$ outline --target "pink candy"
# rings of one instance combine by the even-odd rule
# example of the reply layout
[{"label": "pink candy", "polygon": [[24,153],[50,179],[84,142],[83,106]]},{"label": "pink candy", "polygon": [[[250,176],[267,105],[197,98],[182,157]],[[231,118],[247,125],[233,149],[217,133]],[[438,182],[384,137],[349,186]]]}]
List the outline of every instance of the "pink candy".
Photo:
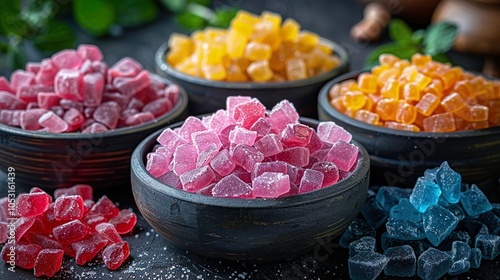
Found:
[{"label": "pink candy", "polygon": [[350,141],[351,135],[343,129],[332,122],[321,123],[318,127],[318,132],[308,126],[298,122],[299,116],[292,104],[285,100],[279,103],[269,112],[257,99],[244,96],[237,96],[226,99],[227,110],[219,110],[212,115],[204,116],[200,119],[189,116],[180,128],[166,128],[157,139],[160,147],[147,155],[146,169],[155,177],[167,185],[190,192],[219,197],[242,198],[277,198],[312,191],[333,185],[345,177],[345,171],[351,171],[357,162],[358,148],[345,140]]}]

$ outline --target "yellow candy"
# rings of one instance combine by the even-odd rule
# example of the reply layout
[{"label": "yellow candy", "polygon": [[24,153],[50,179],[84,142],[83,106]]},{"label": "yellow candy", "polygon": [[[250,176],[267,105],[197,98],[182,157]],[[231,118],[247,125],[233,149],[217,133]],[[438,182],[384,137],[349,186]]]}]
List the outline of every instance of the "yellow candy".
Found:
[{"label": "yellow candy", "polygon": [[227,75],[227,72],[225,67],[221,64],[204,64],[201,69],[203,76],[207,79],[220,81],[225,79]]},{"label": "yellow candy", "polygon": [[420,95],[421,91],[417,83],[411,82],[413,83],[408,83],[404,85],[403,92],[404,99],[407,101],[416,101],[420,100]]},{"label": "yellow candy", "polygon": [[263,60],[268,60],[270,59],[272,54],[271,47],[267,44],[255,42],[249,42],[246,47],[245,53],[245,57],[252,61]]},{"label": "yellow candy", "polygon": [[380,65],[385,66],[391,67],[392,66],[397,62],[400,60],[397,56],[390,54],[381,54],[378,59],[380,64]]},{"label": "yellow candy", "polygon": [[189,56],[189,54],[188,50],[180,48],[178,49],[173,49],[169,51],[166,57],[168,63],[172,65],[173,66],[175,66],[180,63]]},{"label": "yellow candy", "polygon": [[389,68],[389,69],[382,71],[378,76],[377,81],[379,86],[381,87],[390,79],[396,79],[398,78],[400,73],[399,72],[398,70],[393,68]]},{"label": "yellow candy", "polygon": [[285,66],[286,72],[286,76],[288,80],[295,80],[304,79],[308,77],[307,72],[307,68],[306,64],[303,59],[297,58],[291,58],[286,61]]},{"label": "yellow candy", "polygon": [[416,108],[412,105],[407,103],[406,102],[401,100],[398,103],[396,114],[395,118],[396,122],[407,124],[411,124],[415,121],[417,116],[417,112]]},{"label": "yellow candy", "polygon": [[294,20],[290,18],[289,18],[284,21],[284,22],[281,28],[280,33],[281,37],[284,42],[294,42],[298,40],[298,37],[300,28],[300,24],[299,24]]},{"label": "yellow candy", "polygon": [[299,31],[298,42],[298,49],[302,52],[306,52],[310,51],[317,45],[319,41],[319,37],[317,34],[307,31],[301,31],[300,33]]},{"label": "yellow candy", "polygon": [[263,11],[261,14],[261,17],[265,20],[271,21],[273,24],[273,31],[279,31],[281,26],[282,20],[282,19],[281,15],[267,11]]},{"label": "yellow candy", "polygon": [[422,68],[426,67],[428,63],[432,62],[432,57],[429,55],[425,55],[417,53],[412,56],[411,61],[412,64],[420,68]]},{"label": "yellow candy", "polygon": [[366,97],[362,92],[358,91],[347,91],[346,94],[342,96],[342,100],[343,104],[347,109],[356,110],[360,109],[364,106],[366,101]]},{"label": "yellow candy", "polygon": [[457,111],[461,109],[465,106],[465,102],[461,95],[455,92],[447,96],[442,99],[441,104],[445,110],[452,113]]},{"label": "yellow candy", "polygon": [[400,84],[397,80],[393,79],[387,81],[380,91],[383,98],[395,99],[395,100],[399,99],[400,88]]},{"label": "yellow candy", "polygon": [[248,77],[247,76],[236,63],[232,63],[227,69],[227,75],[226,80],[230,82],[244,82],[248,81]]},{"label": "yellow candy", "polygon": [[168,43],[167,43],[169,48],[174,49],[183,49],[187,52],[189,53],[190,52],[192,47],[192,43],[188,36],[177,33],[172,33],[169,38]]},{"label": "yellow candy", "polygon": [[244,55],[247,44],[247,37],[235,30],[231,30],[226,38],[226,46],[227,54],[228,54],[230,58],[234,59],[242,57]]},{"label": "yellow candy", "polygon": [[364,73],[358,76],[358,86],[360,91],[367,93],[372,93],[376,92],[377,88],[377,76],[370,74]]},{"label": "yellow candy", "polygon": [[438,106],[440,103],[440,98],[437,96],[431,93],[426,93],[422,98],[415,106],[418,112],[425,116],[430,116]]},{"label": "yellow candy", "polygon": [[367,123],[375,125],[378,125],[379,123],[379,116],[375,113],[373,113],[367,110],[359,110],[355,113],[354,118],[357,120]]},{"label": "yellow candy", "polygon": [[183,73],[193,76],[197,77],[201,77],[201,71],[199,67],[198,68],[198,63],[196,63],[191,59],[186,59],[176,65],[176,69]]},{"label": "yellow candy", "polygon": [[239,10],[238,12],[231,22],[231,26],[230,24],[231,29],[236,30],[242,34],[246,37],[249,38],[254,31],[254,26],[259,22],[259,18],[253,14],[247,12],[242,10]]},{"label": "yellow candy", "polygon": [[253,81],[258,82],[265,82],[271,80],[273,76],[273,72],[269,66],[269,64],[267,60],[261,60],[253,62],[248,66],[247,71],[247,73]]},{"label": "yellow candy", "polygon": [[393,99],[389,99],[383,98],[378,101],[376,107],[376,112],[380,117],[382,120],[387,121],[394,121],[396,116],[396,112],[398,104],[398,100]]}]

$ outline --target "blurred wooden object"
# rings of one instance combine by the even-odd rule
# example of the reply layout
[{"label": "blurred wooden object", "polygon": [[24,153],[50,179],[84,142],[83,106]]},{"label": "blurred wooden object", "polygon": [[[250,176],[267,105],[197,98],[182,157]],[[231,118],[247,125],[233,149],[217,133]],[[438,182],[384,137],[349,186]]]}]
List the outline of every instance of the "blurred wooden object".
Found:
[{"label": "blurred wooden object", "polygon": [[500,0],[443,0],[437,8],[432,18],[433,23],[445,20],[455,23],[459,28],[459,34],[457,40],[454,45],[454,49],[458,51],[486,56],[483,71],[484,74],[500,77]]},{"label": "blurred wooden object", "polygon": [[353,39],[360,41],[374,41],[378,40],[393,15],[411,23],[422,24],[429,23],[435,8],[441,0],[358,0],[362,3],[366,5],[364,15],[364,19],[351,28],[351,35]]}]

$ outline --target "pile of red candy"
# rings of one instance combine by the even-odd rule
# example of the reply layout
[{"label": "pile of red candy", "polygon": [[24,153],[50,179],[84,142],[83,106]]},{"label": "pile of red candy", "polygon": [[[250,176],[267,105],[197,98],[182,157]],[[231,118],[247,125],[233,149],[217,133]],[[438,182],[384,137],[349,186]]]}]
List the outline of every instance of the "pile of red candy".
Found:
[{"label": "pile of red candy", "polygon": [[25,269],[34,269],[35,276],[45,276],[52,277],[59,271],[65,254],[75,259],[78,265],[84,265],[97,257],[100,252],[104,263],[110,270],[115,270],[127,259],[130,254],[128,243],[123,241],[120,235],[131,232],[136,224],[137,218],[134,212],[128,209],[121,210],[106,196],[101,197],[96,203],[92,199],[92,186],[80,184],[69,188],[55,190],[55,202],[50,195],[38,188],[31,189],[30,193],[20,194],[15,201],[7,197],[0,199],[0,243],[5,243],[1,252],[2,259],[7,263]]},{"label": "pile of red candy", "polygon": [[91,45],[81,45],[75,50],[63,50],[44,60],[39,63],[28,63],[25,70],[15,70],[10,77],[10,82],[4,77],[0,77],[0,123],[33,131],[44,131],[53,133],[72,132],[95,133],[140,124],[151,121],[171,110],[178,101],[179,89],[174,85],[166,85],[164,81],[145,70],[137,61],[127,57],[120,60],[109,69],[106,63],[102,61],[103,56],[98,47]]}]

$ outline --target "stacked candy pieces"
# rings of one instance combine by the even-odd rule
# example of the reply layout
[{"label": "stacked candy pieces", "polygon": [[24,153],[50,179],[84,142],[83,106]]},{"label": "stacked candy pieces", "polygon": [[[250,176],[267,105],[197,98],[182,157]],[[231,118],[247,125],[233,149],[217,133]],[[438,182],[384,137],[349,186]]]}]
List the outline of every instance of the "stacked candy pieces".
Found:
[{"label": "stacked candy pieces", "polygon": [[481,129],[500,125],[500,81],[489,81],[480,76],[465,72],[459,67],[453,67],[432,60],[430,55],[415,54],[410,61],[401,59],[389,54],[382,54],[379,58],[380,65],[372,68],[371,72],[360,74],[357,80],[347,80],[332,87],[329,92],[330,104],[339,111],[357,120],[376,125],[395,129],[411,131],[446,132]]},{"label": "stacked candy pieces", "polygon": [[92,199],[92,186],[80,184],[69,188],[56,190],[54,195],[55,201],[45,192],[38,188],[32,188],[30,193],[19,194],[14,208],[7,197],[0,199],[0,243],[6,243],[1,252],[2,259],[7,263],[11,263],[24,269],[33,269],[36,277],[42,276],[52,277],[60,270],[64,254],[76,259],[77,265],[83,265],[97,258],[101,251],[104,264],[111,270],[117,269],[128,257],[130,253],[128,243],[122,240],[121,235],[132,231],[136,223],[137,217],[130,209],[119,210],[109,198],[103,196],[96,203]]},{"label": "stacked candy pieces", "polygon": [[240,10],[231,22],[230,28],[226,30],[210,28],[192,33],[191,38],[184,35],[174,33],[170,37],[168,42],[169,50],[166,56],[166,61],[176,69],[186,74],[206,79],[233,82],[279,82],[303,79],[327,72],[336,67],[340,62],[338,57],[334,55],[331,47],[321,43],[318,35],[308,31],[300,31],[300,25],[292,19],[286,19],[283,23],[280,15],[265,11],[259,16]]},{"label": "stacked candy pieces", "polygon": [[179,89],[174,85],[166,85],[164,81],[152,75],[141,66],[137,61],[127,57],[120,60],[110,68],[102,61],[103,55],[97,47],[92,45],[81,45],[75,50],[63,50],[44,60],[39,63],[28,63],[25,70],[17,70],[10,76],[10,82],[4,77],[0,77],[0,123],[11,126],[20,127],[25,130],[52,132],[50,133],[77,132],[90,133],[107,131],[123,127],[136,125],[151,121],[171,110],[178,101]]},{"label": "stacked candy pieces", "polygon": [[316,131],[310,127],[299,123],[299,116],[292,104],[285,100],[277,104],[271,111],[266,113],[266,107],[255,98],[236,96],[227,98],[227,109],[202,118],[188,117],[181,127],[173,129],[167,127],[157,139],[161,146],[147,155],[147,170],[155,177],[167,185],[188,191],[221,197],[254,198],[273,198],[307,192],[329,186],[346,177],[355,168],[358,155],[358,147],[349,143],[352,135],[332,122],[324,122],[319,124]]},{"label": "stacked candy pieces", "polygon": [[[460,174],[451,169],[446,161],[440,167],[427,170],[424,177],[419,178],[413,189],[403,189],[395,187],[380,187],[376,194],[371,194],[364,206],[362,212],[364,220],[357,218],[340,238],[340,245],[350,249],[349,268],[351,279],[374,279],[383,271],[387,276],[410,277],[416,274],[423,279],[438,279],[446,274],[457,275],[467,272],[471,268],[479,268],[482,259],[492,260],[500,256],[500,205],[496,204],[492,205],[478,187],[462,184]],[[383,230],[384,223],[386,231],[379,237],[384,254],[375,252],[375,229]]]}]

